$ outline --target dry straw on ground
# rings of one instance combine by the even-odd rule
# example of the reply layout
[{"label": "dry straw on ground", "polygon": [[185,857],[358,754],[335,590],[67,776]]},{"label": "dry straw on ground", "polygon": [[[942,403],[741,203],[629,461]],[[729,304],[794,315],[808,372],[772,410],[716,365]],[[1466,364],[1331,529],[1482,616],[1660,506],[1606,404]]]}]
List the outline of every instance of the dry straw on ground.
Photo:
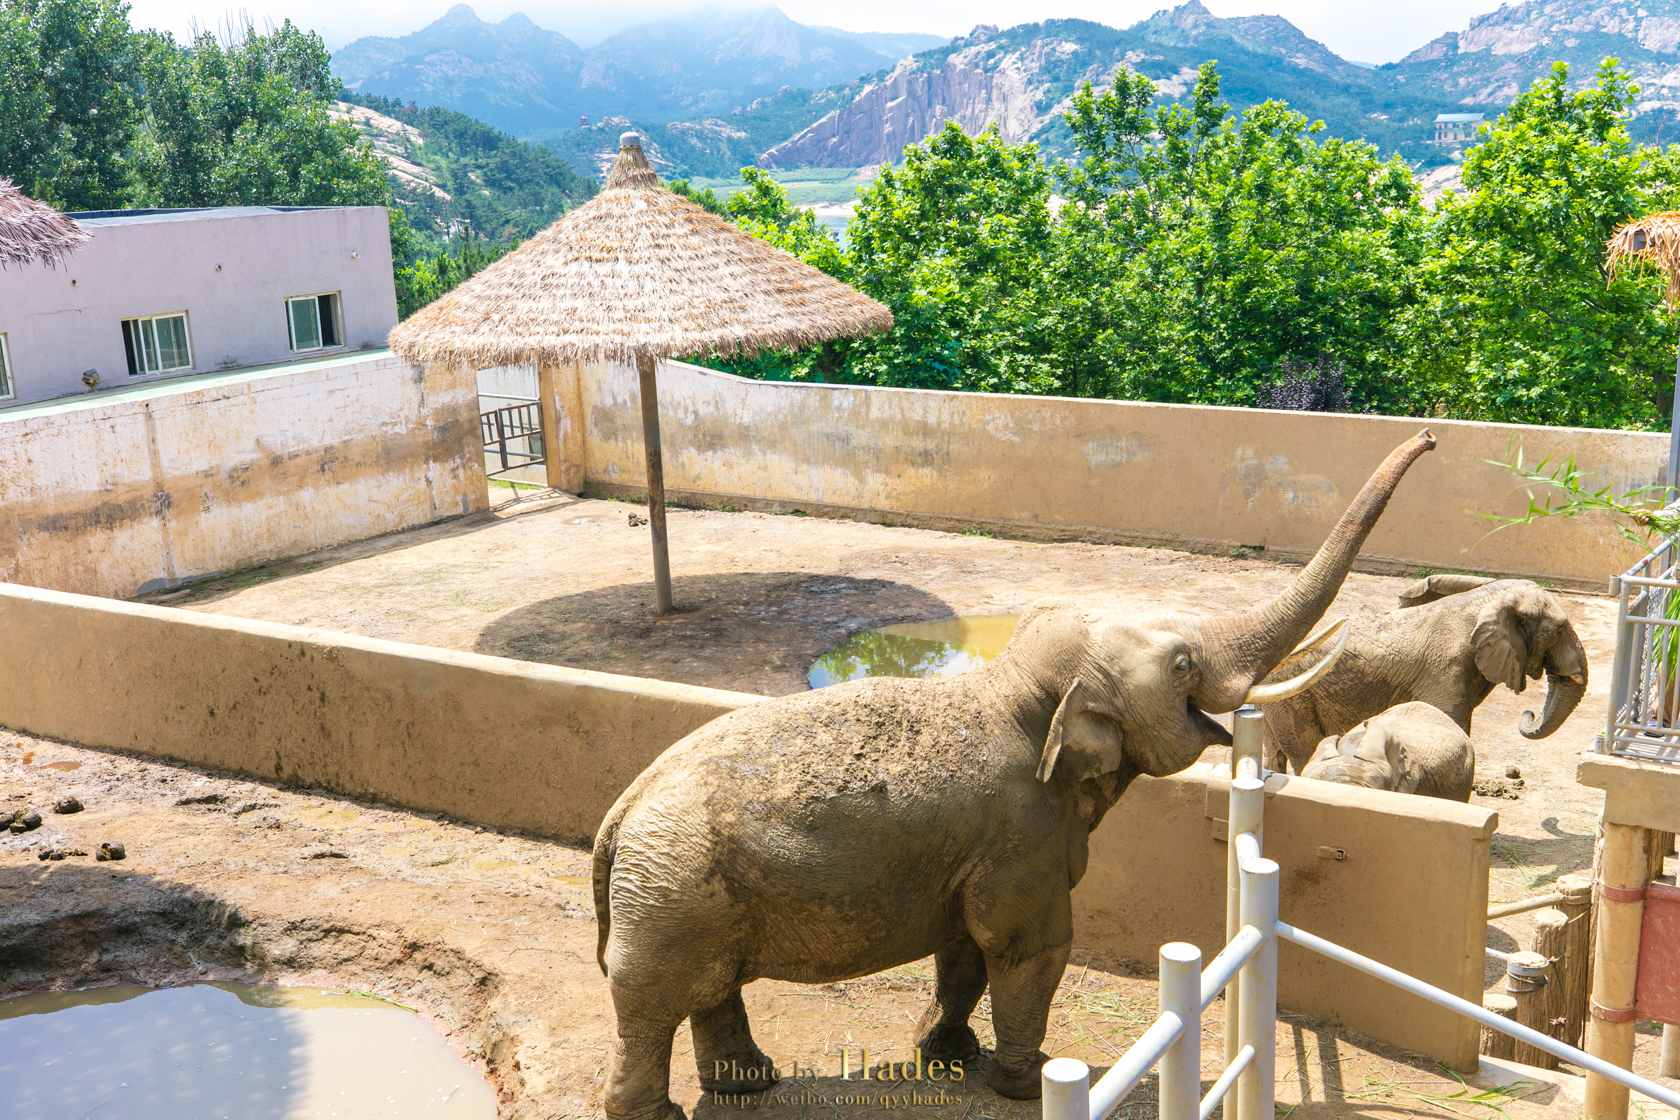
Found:
[{"label": "dry straw on ground", "polygon": [[36,261],[54,267],[58,260],[87,242],[91,236],[72,219],[51,206],[28,197],[8,179],[0,178],[0,268],[9,264],[26,265]]},{"label": "dry straw on ground", "polygon": [[391,349],[408,361],[463,363],[480,368],[511,363],[678,357],[693,354],[735,356],[890,330],[892,315],[883,305],[661,187],[633,134],[628,135],[605,187],[597,197],[563,217],[515,251],[411,317],[390,334]]},{"label": "dry straw on ground", "polygon": [[1609,278],[1613,279],[1619,267],[1625,262],[1654,264],[1663,271],[1667,283],[1665,301],[1671,310],[1680,310],[1680,210],[1651,214],[1625,223],[1616,229],[1607,244]]}]

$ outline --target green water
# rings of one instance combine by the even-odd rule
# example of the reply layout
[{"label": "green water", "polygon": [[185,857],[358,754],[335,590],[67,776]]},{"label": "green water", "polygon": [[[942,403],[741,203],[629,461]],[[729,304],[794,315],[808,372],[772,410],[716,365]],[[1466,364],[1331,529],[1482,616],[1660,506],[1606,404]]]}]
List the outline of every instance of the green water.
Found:
[{"label": "green water", "polygon": [[987,663],[1001,653],[1020,616],[1009,614],[990,616],[968,616],[930,622],[893,625],[854,635],[813,663],[807,678],[812,689],[863,678],[885,676],[922,678],[960,673]]},{"label": "green water", "polygon": [[494,1120],[497,1114],[495,1091],[413,1012],[379,1000],[314,989],[224,984],[197,984],[162,990],[127,986],[29,996],[0,1001],[0,1114],[8,1120],[340,1120],[408,1116],[453,1120]]}]

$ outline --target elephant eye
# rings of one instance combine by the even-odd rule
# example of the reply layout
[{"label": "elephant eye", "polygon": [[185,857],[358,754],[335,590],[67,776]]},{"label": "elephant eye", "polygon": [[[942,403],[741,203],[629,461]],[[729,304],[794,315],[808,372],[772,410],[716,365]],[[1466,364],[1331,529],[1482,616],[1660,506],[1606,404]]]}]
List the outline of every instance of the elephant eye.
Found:
[{"label": "elephant eye", "polygon": [[1175,658],[1174,667],[1175,671],[1182,673],[1187,672],[1191,669],[1192,663],[1188,654],[1181,653]]}]

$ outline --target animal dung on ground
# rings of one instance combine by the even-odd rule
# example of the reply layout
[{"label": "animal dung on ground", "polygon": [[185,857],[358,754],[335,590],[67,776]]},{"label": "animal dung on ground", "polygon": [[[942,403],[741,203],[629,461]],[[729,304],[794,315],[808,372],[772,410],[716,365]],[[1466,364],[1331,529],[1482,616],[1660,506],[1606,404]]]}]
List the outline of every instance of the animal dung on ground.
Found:
[{"label": "animal dung on ground", "polygon": [[127,858],[124,844],[107,842],[100,845],[97,853],[96,860],[101,862],[108,861],[118,861]]},{"label": "animal dung on ground", "polygon": [[54,805],[54,812],[60,814],[72,814],[83,810],[85,805],[73,796],[60,799]]},{"label": "animal dung on ground", "polygon": [[38,860],[48,860],[59,861],[72,857],[84,857],[88,855],[86,851],[79,849],[56,849],[44,848],[38,851]]},{"label": "animal dung on ground", "polygon": [[1477,779],[1474,788],[1475,794],[1486,797],[1513,800],[1520,799],[1525,783],[1523,778],[1490,777]]},{"label": "animal dung on ground", "polygon": [[648,518],[633,511],[628,513],[628,523],[631,528],[642,526],[648,524]]},{"label": "animal dung on ground", "polygon": [[42,823],[42,819],[39,813],[31,809],[20,809],[1,819],[6,821],[5,826],[14,834],[33,830],[40,827]]}]

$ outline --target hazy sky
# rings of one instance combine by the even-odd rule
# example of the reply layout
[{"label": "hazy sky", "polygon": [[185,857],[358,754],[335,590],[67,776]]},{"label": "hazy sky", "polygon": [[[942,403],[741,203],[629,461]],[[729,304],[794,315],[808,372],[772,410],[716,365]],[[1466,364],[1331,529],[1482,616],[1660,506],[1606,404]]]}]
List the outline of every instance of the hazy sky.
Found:
[{"label": "hazy sky", "polygon": [[[1373,63],[1395,60],[1446,30],[1462,30],[1470,17],[1498,7],[1497,0],[1389,0],[1375,4],[1335,0],[1203,0],[1216,15],[1227,17],[1262,13],[1282,15],[1344,57]],[[1003,26],[1052,18],[1076,16],[1123,28],[1170,4],[1163,0],[856,0],[842,5],[810,0],[788,0],[780,6],[794,20],[855,30],[922,31],[949,36],[962,35],[981,22]],[[247,11],[258,23],[285,18],[320,32],[332,48],[365,34],[400,35],[418,28],[445,12],[454,0],[365,0],[349,5],[340,0],[253,0],[237,8],[214,0],[132,0],[132,21],[138,26],[156,26],[184,34],[190,25],[215,26],[231,11]],[[664,0],[632,0],[620,4],[580,3],[561,0],[468,0],[481,17],[493,21],[521,11],[542,27],[558,31],[587,46],[628,25],[705,5]]]}]

